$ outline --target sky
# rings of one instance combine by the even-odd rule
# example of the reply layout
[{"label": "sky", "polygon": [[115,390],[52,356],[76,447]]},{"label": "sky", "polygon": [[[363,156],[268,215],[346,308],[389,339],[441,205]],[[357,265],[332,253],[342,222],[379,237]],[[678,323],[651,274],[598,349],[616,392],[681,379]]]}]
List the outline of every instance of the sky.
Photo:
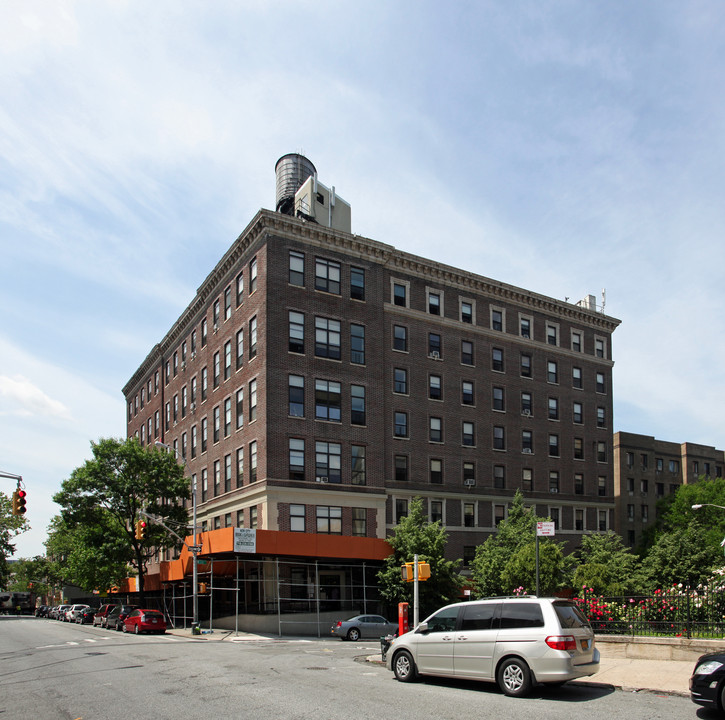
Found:
[{"label": "sky", "polygon": [[[352,205],[352,232],[404,250],[561,300],[595,295],[606,313],[623,321],[613,335],[615,429],[725,448],[720,419],[725,405],[723,276],[725,212],[725,5],[719,0],[519,0],[439,3],[426,0],[214,0],[4,0],[0,5],[0,471],[24,476],[31,530],[17,538],[16,558],[43,554],[47,526],[58,510],[51,498],[71,472],[91,456],[90,441],[125,435],[124,384],[193,298],[197,288],[260,208],[275,208],[274,164],[284,153],[302,152],[315,164],[320,179]],[[0,492],[12,493],[13,481],[0,479]]]}]

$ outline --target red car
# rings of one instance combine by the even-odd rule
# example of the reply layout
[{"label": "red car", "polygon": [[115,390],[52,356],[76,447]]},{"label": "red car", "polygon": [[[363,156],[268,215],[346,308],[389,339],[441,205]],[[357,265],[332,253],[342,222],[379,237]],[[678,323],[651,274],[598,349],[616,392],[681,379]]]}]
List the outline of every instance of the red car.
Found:
[{"label": "red car", "polygon": [[163,614],[157,610],[145,609],[134,609],[123,621],[122,628],[124,632],[133,632],[136,634],[143,632],[147,632],[163,634],[166,630],[166,622]]}]

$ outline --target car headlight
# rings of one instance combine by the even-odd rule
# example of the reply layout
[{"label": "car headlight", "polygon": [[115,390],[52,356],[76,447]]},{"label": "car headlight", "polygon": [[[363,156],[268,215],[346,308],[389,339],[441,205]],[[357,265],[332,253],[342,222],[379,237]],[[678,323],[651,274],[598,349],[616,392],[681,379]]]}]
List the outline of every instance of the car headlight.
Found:
[{"label": "car headlight", "polygon": [[711,660],[703,662],[696,667],[694,673],[696,675],[707,675],[711,674],[720,668],[723,667],[723,663],[716,660]]}]

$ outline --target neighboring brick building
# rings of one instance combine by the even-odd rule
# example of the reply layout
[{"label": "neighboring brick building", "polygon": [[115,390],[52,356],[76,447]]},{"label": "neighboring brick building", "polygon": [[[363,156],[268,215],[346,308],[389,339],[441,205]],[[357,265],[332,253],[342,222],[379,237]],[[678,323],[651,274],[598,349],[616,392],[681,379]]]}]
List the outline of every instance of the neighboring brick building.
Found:
[{"label": "neighboring brick building", "polygon": [[617,431],[614,436],[614,488],[616,503],[614,529],[631,548],[641,542],[643,532],[656,521],[657,500],[674,493],[681,484],[691,484],[705,477],[721,477],[725,463],[725,453],[712,447],[685,442],[677,443],[658,440],[651,436]]},{"label": "neighboring brick building", "polygon": [[[296,216],[261,209],[202,284],[192,302],[123,388],[128,408],[128,433],[146,444],[158,441],[173,445],[198,483],[198,519],[205,530],[235,526],[283,532],[325,533],[384,539],[416,495],[424,498],[430,519],[440,519],[449,533],[449,557],[467,559],[503,517],[517,487],[539,514],[556,520],[558,537],[577,544],[581,533],[612,528],[615,496],[612,457],[612,333],[620,321],[602,314],[592,297],[573,305],[410,254],[349,232],[350,206],[317,181],[312,164],[299,156],[285,156],[279,161],[277,207]],[[291,163],[300,176],[292,179],[292,195],[280,196],[284,166]]]}]

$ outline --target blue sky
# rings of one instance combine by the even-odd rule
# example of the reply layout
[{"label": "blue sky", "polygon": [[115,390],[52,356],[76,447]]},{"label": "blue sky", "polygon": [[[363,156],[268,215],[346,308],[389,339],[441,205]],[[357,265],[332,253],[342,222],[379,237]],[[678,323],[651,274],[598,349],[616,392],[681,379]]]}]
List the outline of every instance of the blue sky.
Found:
[{"label": "blue sky", "polygon": [[285,152],[303,152],[316,164],[320,179],[352,204],[354,233],[553,297],[575,301],[606,288],[606,312],[623,321],[614,336],[615,429],[724,447],[719,421],[725,401],[723,314],[725,135],[725,6],[720,0],[455,2],[403,1],[332,2],[137,0],[4,0],[0,10],[0,470],[25,476],[32,530],[18,539],[16,558],[42,554],[46,527],[57,510],[50,498],[70,472],[90,455],[90,440],[126,432],[122,386],[194,296],[195,290],[260,207],[274,207],[274,163]]}]

